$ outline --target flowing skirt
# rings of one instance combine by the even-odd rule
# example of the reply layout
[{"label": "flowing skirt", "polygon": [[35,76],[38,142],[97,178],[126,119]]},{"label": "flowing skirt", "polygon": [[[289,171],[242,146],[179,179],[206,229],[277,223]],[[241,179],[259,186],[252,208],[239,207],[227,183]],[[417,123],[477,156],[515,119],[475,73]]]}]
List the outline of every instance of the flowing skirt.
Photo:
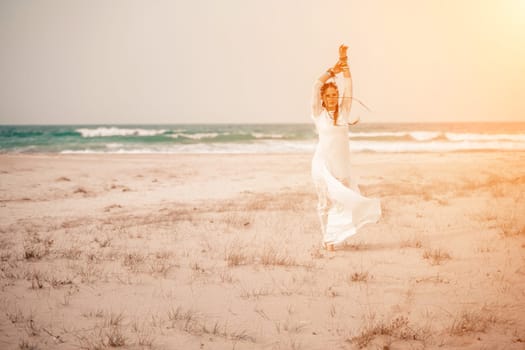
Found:
[{"label": "flowing skirt", "polygon": [[318,195],[318,212],[321,223],[324,243],[337,245],[343,243],[347,239],[357,233],[358,229],[368,223],[373,223],[378,221],[381,215],[380,201],[362,196],[357,185],[350,176],[350,169],[347,133],[345,139],[346,150],[337,153],[337,148],[326,148],[320,143],[312,161],[312,175]]}]

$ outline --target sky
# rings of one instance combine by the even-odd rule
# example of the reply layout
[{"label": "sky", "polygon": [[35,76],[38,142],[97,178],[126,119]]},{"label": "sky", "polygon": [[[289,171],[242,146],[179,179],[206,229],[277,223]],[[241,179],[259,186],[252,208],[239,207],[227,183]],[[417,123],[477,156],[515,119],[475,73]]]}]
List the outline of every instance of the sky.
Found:
[{"label": "sky", "polygon": [[309,123],[312,86],[316,79],[337,61],[339,44],[348,44],[354,96],[368,106],[369,112],[356,102],[351,113],[357,113],[363,122],[418,122],[525,121],[525,0],[219,0],[110,0],[0,0],[0,124],[137,124],[208,123]]}]

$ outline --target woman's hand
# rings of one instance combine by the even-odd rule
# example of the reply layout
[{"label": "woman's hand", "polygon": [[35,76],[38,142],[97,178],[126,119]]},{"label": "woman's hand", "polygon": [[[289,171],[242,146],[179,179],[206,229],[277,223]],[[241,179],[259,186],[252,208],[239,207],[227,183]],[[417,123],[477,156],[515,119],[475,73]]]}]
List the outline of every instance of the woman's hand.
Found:
[{"label": "woman's hand", "polygon": [[339,59],[332,69],[335,75],[336,74],[337,74],[344,71],[350,67],[348,67],[347,56],[347,51],[348,47],[343,44],[339,48]]},{"label": "woman's hand", "polygon": [[339,48],[339,60],[342,61],[346,61],[347,59],[347,52],[348,46],[345,46],[343,43]]}]

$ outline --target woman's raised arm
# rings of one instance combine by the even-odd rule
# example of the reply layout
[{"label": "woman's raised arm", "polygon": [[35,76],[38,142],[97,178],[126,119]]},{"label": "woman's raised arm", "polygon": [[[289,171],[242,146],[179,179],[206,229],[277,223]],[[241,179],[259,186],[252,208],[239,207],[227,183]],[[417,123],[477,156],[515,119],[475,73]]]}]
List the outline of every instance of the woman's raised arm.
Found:
[{"label": "woman's raised arm", "polygon": [[347,47],[341,44],[339,51],[340,59],[338,63],[342,70],[344,78],[344,88],[342,101],[341,106],[341,110],[342,116],[348,123],[352,125],[358,123],[359,119],[354,120],[350,120],[350,114],[352,102],[352,82],[350,70],[347,60]]},{"label": "woman's raised arm", "polygon": [[352,102],[352,81],[349,69],[347,65],[343,70],[344,78],[344,87],[343,96],[341,104],[341,112],[343,117],[348,123],[353,124],[350,120],[350,114]]}]

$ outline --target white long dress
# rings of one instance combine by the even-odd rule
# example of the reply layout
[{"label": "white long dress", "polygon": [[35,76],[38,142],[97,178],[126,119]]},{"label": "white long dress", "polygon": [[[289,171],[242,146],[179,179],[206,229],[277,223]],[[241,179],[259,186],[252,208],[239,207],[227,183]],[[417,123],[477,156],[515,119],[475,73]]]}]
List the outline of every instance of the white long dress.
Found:
[{"label": "white long dress", "polygon": [[318,80],[314,86],[312,109],[312,118],[315,123],[319,138],[315,153],[312,160],[312,176],[318,195],[318,213],[320,218],[324,244],[338,245],[356,233],[359,228],[368,223],[377,222],[382,214],[379,199],[370,199],[362,196],[357,185],[353,180],[351,176],[348,125],[351,103],[351,78],[345,78],[345,84],[342,102],[339,107],[339,115],[337,125],[334,125],[333,117],[321,104],[320,90],[322,83]]}]

